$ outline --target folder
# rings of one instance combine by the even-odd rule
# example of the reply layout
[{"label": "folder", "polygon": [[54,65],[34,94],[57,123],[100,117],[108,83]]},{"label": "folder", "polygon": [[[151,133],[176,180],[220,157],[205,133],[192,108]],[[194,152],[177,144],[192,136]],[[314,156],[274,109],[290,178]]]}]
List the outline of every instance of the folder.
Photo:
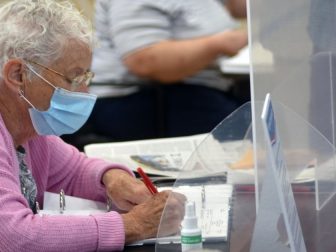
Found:
[{"label": "folder", "polygon": [[59,194],[55,193],[47,192],[44,193],[44,197],[43,210],[39,210],[37,214],[44,215],[55,215],[59,214],[70,215],[87,215],[99,213],[106,213],[108,210],[106,203],[86,199],[65,195],[62,189]]}]

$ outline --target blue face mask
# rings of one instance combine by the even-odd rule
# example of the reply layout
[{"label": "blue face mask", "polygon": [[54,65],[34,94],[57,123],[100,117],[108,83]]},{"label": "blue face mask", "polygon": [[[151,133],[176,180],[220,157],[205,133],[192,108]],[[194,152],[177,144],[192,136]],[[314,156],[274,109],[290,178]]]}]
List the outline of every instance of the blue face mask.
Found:
[{"label": "blue face mask", "polygon": [[29,109],[30,116],[35,130],[40,135],[54,135],[59,136],[65,134],[72,134],[81,128],[87,120],[91,113],[96,100],[97,96],[92,94],[77,92],[73,92],[60,88],[56,87],[44,78],[29,66],[27,67],[39,77],[50,85],[55,88],[55,90],[52,96],[49,109],[45,111],[41,111],[35,108],[21,92],[21,96],[32,108]]}]

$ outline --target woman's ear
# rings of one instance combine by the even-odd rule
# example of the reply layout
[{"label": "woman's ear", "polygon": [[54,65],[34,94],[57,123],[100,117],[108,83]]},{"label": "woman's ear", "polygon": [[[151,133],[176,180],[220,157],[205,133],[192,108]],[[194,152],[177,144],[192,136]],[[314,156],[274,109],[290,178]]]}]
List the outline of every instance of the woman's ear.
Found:
[{"label": "woman's ear", "polygon": [[23,75],[26,69],[24,64],[23,61],[16,59],[12,59],[5,63],[5,64],[3,68],[3,79],[8,88],[14,92],[18,93],[22,88],[24,86]]}]

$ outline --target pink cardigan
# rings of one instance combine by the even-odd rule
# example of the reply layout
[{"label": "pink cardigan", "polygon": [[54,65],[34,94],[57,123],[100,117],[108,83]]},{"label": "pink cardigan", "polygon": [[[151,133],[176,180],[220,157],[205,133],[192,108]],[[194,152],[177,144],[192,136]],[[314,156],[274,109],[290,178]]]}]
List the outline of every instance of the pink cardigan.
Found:
[{"label": "pink cardigan", "polygon": [[[90,216],[44,216],[34,215],[25,199],[21,193],[19,177],[19,165],[12,139],[0,115],[0,252],[15,251],[58,251],[110,251],[123,249],[125,239],[124,228],[121,216],[116,212],[112,212]],[[37,199],[40,205],[42,204],[44,191],[59,192],[62,188],[67,194],[94,200],[105,201],[105,190],[101,182],[102,173],[113,167],[127,170],[127,168],[96,159],[88,158],[73,147],[63,142],[59,137],[49,136],[39,136],[24,145],[27,154],[25,160],[27,165],[31,169],[37,185],[38,194]]]}]

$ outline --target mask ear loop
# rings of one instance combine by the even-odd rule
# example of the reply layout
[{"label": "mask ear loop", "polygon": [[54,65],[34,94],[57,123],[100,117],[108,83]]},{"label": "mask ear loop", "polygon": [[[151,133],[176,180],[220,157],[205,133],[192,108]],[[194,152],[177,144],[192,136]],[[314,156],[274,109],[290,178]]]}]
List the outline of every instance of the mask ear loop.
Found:
[{"label": "mask ear loop", "polygon": [[24,96],[24,94],[23,89],[22,91],[20,88],[19,93],[20,98],[24,99],[32,108],[36,109],[34,105]]}]

